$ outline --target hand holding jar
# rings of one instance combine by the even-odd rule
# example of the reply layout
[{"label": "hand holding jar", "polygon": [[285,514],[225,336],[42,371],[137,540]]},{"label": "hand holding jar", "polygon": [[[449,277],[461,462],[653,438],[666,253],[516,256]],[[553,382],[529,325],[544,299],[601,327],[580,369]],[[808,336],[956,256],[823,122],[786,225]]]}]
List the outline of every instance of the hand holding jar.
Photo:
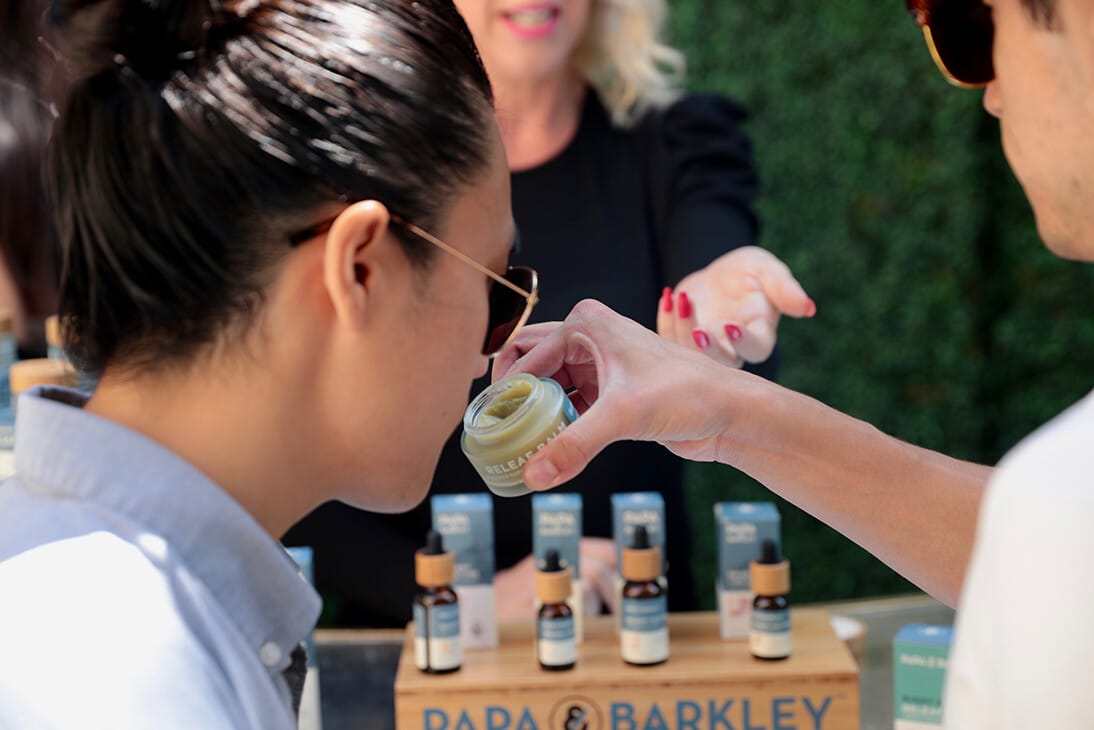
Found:
[{"label": "hand holding jar", "polygon": [[956,601],[972,544],[980,498],[992,471],[988,467],[964,462],[905,443],[813,399],[739,370],[724,367],[695,349],[678,346],[593,301],[579,303],[564,322],[526,328],[494,362],[495,378],[522,372],[550,376],[566,390],[581,416],[523,465],[523,481],[530,489],[548,489],[575,477],[606,445],[627,439],[658,442],[686,459],[724,463],[737,468],[869,550],[905,576],[942,600]]},{"label": "hand holding jar", "polygon": [[[717,460],[720,441],[732,421],[735,391],[766,386],[766,382],[747,373],[729,370],[700,352],[683,348],[615,313],[596,301],[579,302],[565,322],[528,327],[495,360],[494,378],[524,372],[548,376],[569,391],[571,401],[582,416],[523,466],[524,483],[533,490],[552,487],[576,476],[598,452],[614,441],[627,440],[657,441],[684,458],[700,461]],[[726,395],[717,407],[710,399],[718,389]],[[717,387],[729,379],[740,384],[733,388]]]}]

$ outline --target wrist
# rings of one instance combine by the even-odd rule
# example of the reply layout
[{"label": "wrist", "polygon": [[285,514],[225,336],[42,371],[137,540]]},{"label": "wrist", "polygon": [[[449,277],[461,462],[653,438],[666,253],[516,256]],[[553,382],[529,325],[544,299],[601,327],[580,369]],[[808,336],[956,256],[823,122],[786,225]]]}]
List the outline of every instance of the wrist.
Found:
[{"label": "wrist", "polygon": [[763,378],[741,370],[730,371],[730,377],[719,378],[717,391],[713,396],[718,413],[725,414],[724,425],[715,443],[715,461],[743,470],[748,462],[748,454],[757,445],[771,446],[777,430],[778,415],[783,407],[782,396],[789,392]]}]

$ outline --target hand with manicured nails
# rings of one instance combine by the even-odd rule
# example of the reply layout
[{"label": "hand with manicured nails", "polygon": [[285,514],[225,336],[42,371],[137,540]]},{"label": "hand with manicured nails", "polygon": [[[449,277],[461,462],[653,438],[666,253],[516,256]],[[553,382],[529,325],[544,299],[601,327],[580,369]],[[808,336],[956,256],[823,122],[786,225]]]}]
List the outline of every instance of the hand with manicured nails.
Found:
[{"label": "hand with manicured nails", "polygon": [[713,461],[718,457],[721,440],[733,418],[733,403],[711,400],[719,393],[743,394],[765,382],[745,372],[729,370],[693,348],[683,348],[592,300],[580,302],[564,322],[526,327],[494,361],[494,379],[521,372],[554,378],[567,390],[581,417],[555,438],[523,467],[524,482],[532,489],[547,489],[575,477],[607,444],[623,440],[657,441],[678,455],[695,461]]},{"label": "hand with manicured nails", "polygon": [[665,287],[658,308],[657,327],[659,334],[683,346],[698,350],[731,367],[740,367],[744,362],[759,363],[770,357],[776,342],[779,316],[812,317],[816,312],[815,305],[784,263],[767,250],[754,246],[747,246],[730,251],[682,280],[675,290]]}]

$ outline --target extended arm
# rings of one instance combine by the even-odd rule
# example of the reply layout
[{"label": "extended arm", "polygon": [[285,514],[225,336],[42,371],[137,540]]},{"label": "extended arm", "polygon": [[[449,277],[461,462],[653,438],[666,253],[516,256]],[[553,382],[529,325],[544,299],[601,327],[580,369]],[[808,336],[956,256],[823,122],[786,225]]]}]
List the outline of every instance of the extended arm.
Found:
[{"label": "extended arm", "polygon": [[551,488],[577,475],[594,455],[613,441],[628,440],[657,441],[687,459],[727,463],[751,475],[782,496],[844,533],[937,598],[952,604],[957,602],[973,540],[980,498],[992,470],[906,444],[810,398],[746,373],[725,368],[695,351],[676,346],[594,302],[582,302],[562,324],[528,328],[495,363],[495,376],[524,371],[554,377],[573,391],[572,399],[584,414],[524,467],[525,482],[534,488]]}]

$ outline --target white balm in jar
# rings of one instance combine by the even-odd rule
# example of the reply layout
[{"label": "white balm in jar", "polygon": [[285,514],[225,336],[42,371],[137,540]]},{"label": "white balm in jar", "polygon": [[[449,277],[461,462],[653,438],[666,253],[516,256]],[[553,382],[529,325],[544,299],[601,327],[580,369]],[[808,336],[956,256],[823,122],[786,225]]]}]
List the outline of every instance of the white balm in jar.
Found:
[{"label": "white balm in jar", "polygon": [[533,455],[577,418],[577,412],[560,385],[550,378],[540,378],[527,374],[519,374],[502,379],[485,390],[468,405],[464,418],[464,432],[460,442],[463,451],[491,491],[502,497],[522,496],[531,492],[522,482],[522,467]]}]

